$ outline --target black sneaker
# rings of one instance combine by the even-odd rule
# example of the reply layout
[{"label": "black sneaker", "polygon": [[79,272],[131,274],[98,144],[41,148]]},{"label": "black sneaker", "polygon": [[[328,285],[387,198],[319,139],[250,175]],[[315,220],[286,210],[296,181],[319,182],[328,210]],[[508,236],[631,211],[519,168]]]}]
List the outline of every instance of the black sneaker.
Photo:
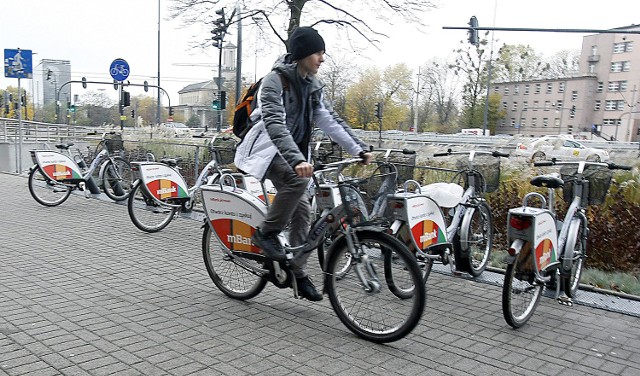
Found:
[{"label": "black sneaker", "polygon": [[261,249],[263,254],[267,257],[273,260],[278,261],[282,261],[286,260],[286,255],[284,249],[281,244],[277,237],[278,233],[264,233],[258,228],[252,237],[252,241],[257,247]]},{"label": "black sneaker", "polygon": [[298,278],[296,279],[298,291],[299,296],[307,299],[310,301],[321,301],[323,298],[322,294],[319,293],[309,278],[310,277],[304,277],[302,278]]}]

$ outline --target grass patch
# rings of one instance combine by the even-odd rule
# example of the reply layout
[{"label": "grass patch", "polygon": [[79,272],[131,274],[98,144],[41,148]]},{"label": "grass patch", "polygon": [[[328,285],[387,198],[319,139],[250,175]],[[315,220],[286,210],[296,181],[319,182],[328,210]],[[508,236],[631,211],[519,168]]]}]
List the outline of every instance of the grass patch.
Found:
[{"label": "grass patch", "polygon": [[598,288],[621,292],[631,295],[640,296],[640,282],[637,276],[632,274],[617,272],[610,272],[589,268],[584,268],[581,283],[593,286]]}]

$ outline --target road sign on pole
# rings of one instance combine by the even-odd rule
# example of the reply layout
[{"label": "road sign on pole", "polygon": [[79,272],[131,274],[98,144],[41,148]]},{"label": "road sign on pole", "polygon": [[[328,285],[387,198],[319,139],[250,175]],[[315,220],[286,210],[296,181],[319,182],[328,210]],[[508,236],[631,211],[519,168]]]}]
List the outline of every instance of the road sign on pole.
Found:
[{"label": "road sign on pole", "polygon": [[32,50],[10,49],[4,49],[4,76],[8,78],[27,78],[31,79],[33,77],[32,60]]},{"label": "road sign on pole", "polygon": [[117,81],[123,81],[127,79],[130,73],[129,65],[124,59],[118,58],[111,63],[109,71],[112,78]]}]

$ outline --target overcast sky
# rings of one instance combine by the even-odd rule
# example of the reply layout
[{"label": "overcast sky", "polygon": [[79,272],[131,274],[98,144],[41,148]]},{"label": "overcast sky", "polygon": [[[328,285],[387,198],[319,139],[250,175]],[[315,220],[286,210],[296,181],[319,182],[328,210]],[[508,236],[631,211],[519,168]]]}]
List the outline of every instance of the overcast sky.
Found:
[{"label": "overcast sky", "polygon": [[[70,60],[72,79],[77,80],[84,76],[89,80],[110,81],[109,66],[114,59],[123,58],[129,63],[131,71],[130,82],[143,84],[144,79],[155,84],[158,70],[158,4],[161,10],[160,31],[161,56],[160,61],[161,85],[169,92],[173,103],[178,103],[178,90],[191,83],[206,81],[216,75],[213,66],[217,66],[217,50],[212,48],[207,50],[193,49],[190,45],[211,35],[200,26],[185,27],[179,20],[166,20],[168,0],[19,0],[10,3],[4,0],[0,17],[0,48],[33,50],[34,67],[42,59]],[[477,17],[481,26],[568,29],[606,29],[640,23],[640,6],[635,0],[619,0],[613,3],[591,0],[545,0],[531,1],[509,0],[436,0],[437,8],[428,12],[424,22],[428,25],[418,33],[414,27],[401,25],[383,31],[390,36],[379,45],[379,50],[371,46],[362,57],[352,59],[359,64],[383,67],[403,61],[414,69],[434,57],[449,58],[461,39],[466,41],[466,30],[443,30],[442,26],[465,26],[472,15]],[[497,47],[503,43],[531,45],[536,51],[549,55],[564,49],[580,49],[584,34],[497,31],[494,35]],[[247,40],[243,69],[244,75],[253,77],[255,69],[255,50]],[[265,75],[280,51],[275,51],[258,57],[257,76]],[[325,38],[328,52],[342,52],[340,41],[327,32]],[[17,86],[17,79],[1,76],[0,87]],[[22,80],[22,86],[30,90],[30,80]],[[141,89],[130,89],[133,95],[143,94]],[[80,89],[73,87],[73,94],[82,94]],[[242,33],[247,37],[253,35],[249,29]],[[235,33],[231,41],[236,44]],[[110,96],[116,92],[111,88]]]}]

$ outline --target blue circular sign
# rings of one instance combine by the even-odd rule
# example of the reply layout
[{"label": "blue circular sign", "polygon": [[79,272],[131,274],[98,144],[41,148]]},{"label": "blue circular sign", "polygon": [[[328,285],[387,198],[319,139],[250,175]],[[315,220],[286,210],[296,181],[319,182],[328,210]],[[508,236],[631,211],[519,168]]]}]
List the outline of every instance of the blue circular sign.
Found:
[{"label": "blue circular sign", "polygon": [[123,81],[128,78],[130,73],[129,64],[123,59],[118,58],[113,61],[110,66],[110,74],[113,79],[117,81]]}]

